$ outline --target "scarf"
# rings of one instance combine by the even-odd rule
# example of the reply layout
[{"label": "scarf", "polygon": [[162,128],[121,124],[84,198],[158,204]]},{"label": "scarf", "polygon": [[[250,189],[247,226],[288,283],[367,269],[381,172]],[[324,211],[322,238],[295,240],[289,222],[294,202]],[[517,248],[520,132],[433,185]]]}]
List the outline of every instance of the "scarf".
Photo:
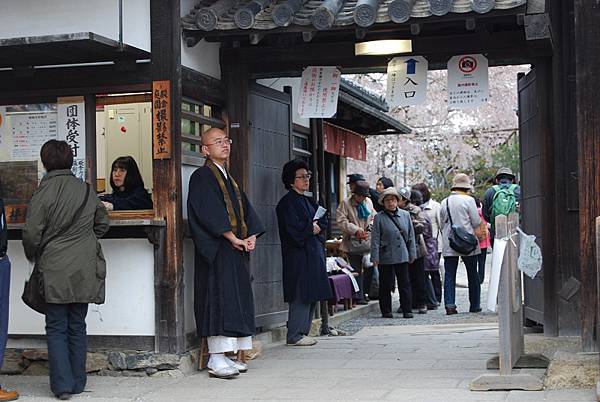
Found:
[{"label": "scarf", "polygon": [[367,220],[370,215],[370,212],[366,205],[367,204],[363,201],[364,202],[359,203],[357,207],[357,210],[359,219],[366,220]]},{"label": "scarf", "polygon": [[[237,235],[238,233],[238,220],[228,191],[226,187],[221,173],[215,163],[209,159],[206,159],[205,166],[209,167],[216,179],[223,194],[227,212],[232,232]],[[248,236],[248,229],[246,224],[241,192],[237,184],[231,175],[228,174],[228,178],[231,182],[233,186],[240,209],[241,233],[241,238],[244,239]]]}]

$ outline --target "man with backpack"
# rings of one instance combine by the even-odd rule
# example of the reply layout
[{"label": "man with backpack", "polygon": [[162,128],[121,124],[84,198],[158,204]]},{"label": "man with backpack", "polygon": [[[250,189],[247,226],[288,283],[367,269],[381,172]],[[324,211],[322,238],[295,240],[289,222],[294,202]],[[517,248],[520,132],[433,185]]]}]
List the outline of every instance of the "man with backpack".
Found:
[{"label": "man with backpack", "polygon": [[521,198],[521,188],[516,182],[515,176],[510,168],[504,167],[499,169],[495,178],[495,184],[486,191],[484,195],[482,213],[487,222],[490,222],[491,226],[490,234],[492,246],[495,232],[494,227],[495,217],[499,215],[507,215],[513,212],[517,211],[518,203]]}]

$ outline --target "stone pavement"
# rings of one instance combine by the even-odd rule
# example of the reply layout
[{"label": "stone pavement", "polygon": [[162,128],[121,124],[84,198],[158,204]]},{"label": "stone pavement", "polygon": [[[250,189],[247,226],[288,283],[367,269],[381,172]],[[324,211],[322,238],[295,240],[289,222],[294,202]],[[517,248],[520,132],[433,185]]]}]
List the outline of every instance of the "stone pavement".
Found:
[{"label": "stone pavement", "polygon": [[[498,331],[495,323],[469,323],[462,324],[404,326],[380,326],[366,327],[352,336],[320,338],[317,346],[304,348],[275,345],[265,348],[260,358],[250,362],[250,371],[232,380],[209,379],[205,372],[174,379],[89,377],[87,392],[72,399],[78,401],[194,401],[207,399],[230,400],[313,400],[318,401],[341,400],[414,401],[595,401],[595,394],[593,389],[528,392],[469,392],[469,381],[486,372],[485,361],[497,352]],[[6,376],[0,378],[1,384],[21,391],[23,401],[54,401],[49,390],[47,377]],[[538,376],[544,372],[532,370]]]}]

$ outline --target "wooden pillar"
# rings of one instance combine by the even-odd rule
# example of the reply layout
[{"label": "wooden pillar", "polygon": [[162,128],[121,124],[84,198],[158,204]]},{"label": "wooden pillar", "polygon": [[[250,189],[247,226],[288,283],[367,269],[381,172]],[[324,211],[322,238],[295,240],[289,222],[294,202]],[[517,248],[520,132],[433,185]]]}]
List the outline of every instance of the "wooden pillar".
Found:
[{"label": "wooden pillar", "polygon": [[96,102],[95,95],[89,94],[84,96],[85,104],[85,119],[86,151],[85,149],[86,160],[87,182],[91,184],[95,191],[97,187],[97,165],[96,161],[97,159],[96,136]]},{"label": "wooden pillar", "polygon": [[249,180],[250,157],[249,122],[249,111],[248,107],[250,94],[249,91],[249,76],[245,65],[241,63],[235,64],[227,64],[222,67],[222,74],[225,81],[227,94],[226,105],[228,119],[228,134],[233,142],[229,164],[229,168],[233,176],[242,186],[244,190],[248,190]]},{"label": "wooden pillar", "polygon": [[600,3],[596,0],[575,0],[575,46],[576,64],[577,131],[579,155],[579,193],[580,243],[581,290],[582,336],[584,351],[598,351],[597,339],[598,311],[598,279],[595,256],[595,218],[600,215],[600,112],[597,106],[597,97],[600,92],[600,81],[597,76],[600,69],[600,16]]},{"label": "wooden pillar", "polygon": [[185,351],[183,282],[183,223],[182,214],[181,183],[181,103],[182,97],[181,70],[180,1],[176,0],[150,0],[151,50],[152,55],[151,76],[153,81],[170,81],[170,111],[169,136],[171,143],[171,158],[153,160],[154,206],[156,218],[166,220],[164,255],[162,270],[155,270],[155,283],[156,347],[158,352],[180,353]]}]

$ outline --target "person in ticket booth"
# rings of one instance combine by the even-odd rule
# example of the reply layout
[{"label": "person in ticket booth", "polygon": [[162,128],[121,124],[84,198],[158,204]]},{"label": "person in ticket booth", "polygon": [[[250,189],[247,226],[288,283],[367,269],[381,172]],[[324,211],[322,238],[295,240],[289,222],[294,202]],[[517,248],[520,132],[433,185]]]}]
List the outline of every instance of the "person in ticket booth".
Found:
[{"label": "person in ticket booth", "polygon": [[112,193],[100,196],[100,198],[107,210],[133,210],[152,209],[153,205],[152,198],[144,186],[144,182],[135,159],[130,156],[120,156],[112,162],[110,182]]}]

